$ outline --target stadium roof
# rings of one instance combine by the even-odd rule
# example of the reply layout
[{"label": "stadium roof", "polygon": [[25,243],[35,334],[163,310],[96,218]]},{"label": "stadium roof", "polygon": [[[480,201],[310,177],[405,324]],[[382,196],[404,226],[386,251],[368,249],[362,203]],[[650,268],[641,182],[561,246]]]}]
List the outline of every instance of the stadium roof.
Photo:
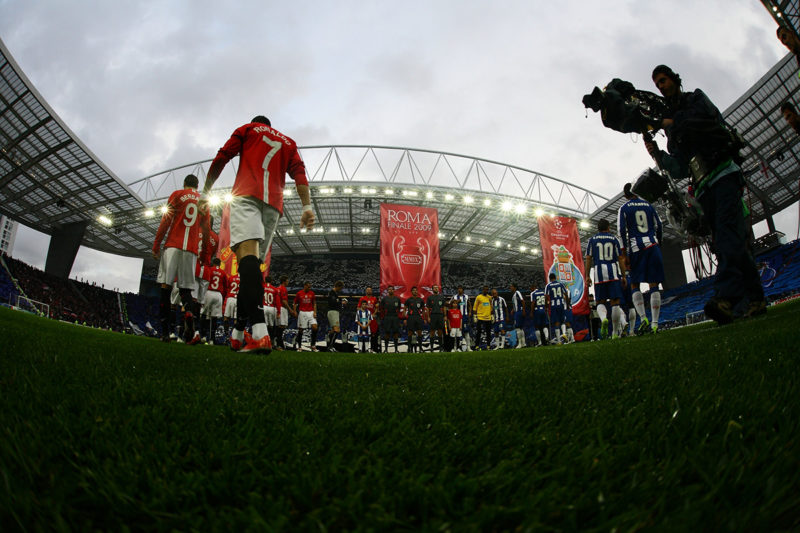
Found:
[{"label": "stadium roof", "polygon": [[141,213],[145,203],[102,163],[58,117],[24,74],[0,39],[0,206],[4,215],[41,232],[51,234],[58,226],[89,219],[96,222],[87,227],[83,240],[85,246],[112,253],[137,256],[148,247],[148,240],[140,231],[112,230],[97,221],[100,216],[118,219],[132,213]]},{"label": "stadium roof", "polygon": [[[311,184],[317,224],[313,231],[301,234],[297,227],[301,210],[299,200],[288,183],[284,216],[279,225],[273,251],[275,255],[344,253],[377,253],[379,234],[379,205],[384,202],[437,207],[439,214],[441,258],[455,260],[531,264],[540,253],[536,213],[564,214],[583,220],[607,202],[606,198],[585,189],[540,173],[488,160],[454,154],[398,147],[350,145],[346,146],[312,146],[300,148]],[[156,210],[171,192],[180,187],[186,173],[193,173],[203,180],[210,161],[201,161],[150,176],[129,184]],[[220,197],[229,190],[235,175],[235,166],[229,166],[218,181]],[[144,232],[154,235],[157,222],[154,218]],[[592,229],[587,226],[581,230],[585,238]]]},{"label": "stadium roof", "polygon": [[[622,195],[609,199],[588,190],[541,173],[485,159],[435,151],[397,147],[350,145],[342,146],[308,146],[300,149],[309,173],[318,225],[313,232],[301,233],[296,228],[301,208],[296,195],[287,195],[285,215],[279,226],[274,255],[378,252],[378,212],[381,201],[434,206],[439,209],[441,255],[444,259],[533,265],[540,258],[537,213],[556,213],[574,217],[584,222],[580,238],[587,239],[599,218],[615,219]],[[146,257],[160,218],[159,207],[190,171],[204,180],[209,161],[199,161],[152,175],[125,185],[86,148],[52,110],[28,80],[0,40],[0,209],[11,218],[49,235],[61,224],[90,219],[83,245],[120,255]],[[794,56],[787,55],[723,114],[747,139],[745,171],[750,183],[750,197],[755,223],[798,200],[796,184],[800,175],[798,136],[782,121],[778,107],[789,98],[797,103],[800,86]],[[216,187],[221,193],[234,182],[235,164],[227,166]],[[670,242],[683,244],[686,239],[667,226],[665,234]]]}]

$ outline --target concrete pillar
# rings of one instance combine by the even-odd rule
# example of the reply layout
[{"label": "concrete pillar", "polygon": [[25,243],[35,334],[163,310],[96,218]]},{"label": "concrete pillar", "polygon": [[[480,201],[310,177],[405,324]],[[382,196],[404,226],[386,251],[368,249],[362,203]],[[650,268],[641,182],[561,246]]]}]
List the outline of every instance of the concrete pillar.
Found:
[{"label": "concrete pillar", "polygon": [[77,253],[88,225],[90,221],[86,220],[62,225],[56,228],[51,235],[48,253],[46,259],[45,272],[63,279],[68,279]]}]

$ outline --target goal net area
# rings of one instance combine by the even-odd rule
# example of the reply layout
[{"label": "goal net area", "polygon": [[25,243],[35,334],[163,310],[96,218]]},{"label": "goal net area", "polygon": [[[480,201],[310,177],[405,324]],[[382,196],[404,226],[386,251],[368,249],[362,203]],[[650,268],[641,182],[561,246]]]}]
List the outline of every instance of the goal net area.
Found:
[{"label": "goal net area", "polygon": [[16,300],[15,307],[22,310],[45,317],[50,317],[50,308],[49,304],[31,299],[21,295],[17,295]]}]

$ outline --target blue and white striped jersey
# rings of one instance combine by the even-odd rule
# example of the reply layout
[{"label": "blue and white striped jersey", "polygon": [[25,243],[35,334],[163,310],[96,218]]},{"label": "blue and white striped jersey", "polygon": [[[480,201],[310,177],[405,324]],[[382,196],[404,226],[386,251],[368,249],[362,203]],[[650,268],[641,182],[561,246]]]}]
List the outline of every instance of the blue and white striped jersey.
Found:
[{"label": "blue and white striped jersey", "polygon": [[359,325],[364,326],[368,326],[372,319],[372,313],[367,309],[363,310],[359,309],[356,314],[356,321]]},{"label": "blue and white striped jersey", "polygon": [[493,321],[498,322],[505,321],[508,310],[507,304],[504,298],[500,296],[492,297],[492,313]]},{"label": "blue and white striped jersey", "polygon": [[456,294],[452,298],[458,302],[458,308],[461,312],[464,319],[470,315],[469,302],[469,296],[465,294],[460,295]]},{"label": "blue and white striped jersey", "polygon": [[591,257],[595,276],[595,283],[600,284],[620,279],[621,273],[619,270],[619,258],[621,251],[622,244],[618,237],[609,232],[600,232],[588,239],[585,255]]},{"label": "blue and white striped jersey", "polygon": [[546,308],[546,292],[542,289],[537,289],[530,293],[530,300],[533,307],[535,311],[544,311]]},{"label": "blue and white striped jersey", "polygon": [[545,291],[549,299],[551,308],[560,308],[566,310],[568,307],[567,300],[569,297],[569,292],[565,285],[562,282],[554,281],[547,284]]},{"label": "blue and white striped jersey", "polygon": [[632,198],[620,207],[618,214],[618,233],[621,238],[623,247],[628,254],[637,252],[658,244],[661,240],[662,234],[662,223],[656,211],[651,204],[639,198]]},{"label": "blue and white striped jersey", "polygon": [[519,311],[524,311],[524,299],[520,291],[518,290],[512,294],[512,309],[515,314]]}]

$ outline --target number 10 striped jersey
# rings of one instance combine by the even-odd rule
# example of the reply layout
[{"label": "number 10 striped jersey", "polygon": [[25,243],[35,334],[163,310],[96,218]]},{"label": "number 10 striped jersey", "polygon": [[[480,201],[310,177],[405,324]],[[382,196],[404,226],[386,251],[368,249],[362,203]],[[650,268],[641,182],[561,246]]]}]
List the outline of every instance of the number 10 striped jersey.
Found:
[{"label": "number 10 striped jersey", "polygon": [[619,258],[621,251],[621,243],[618,237],[609,232],[600,232],[591,237],[587,243],[585,255],[591,257],[592,261],[592,265],[595,272],[595,283],[603,283],[620,279],[621,275],[619,268]]}]

